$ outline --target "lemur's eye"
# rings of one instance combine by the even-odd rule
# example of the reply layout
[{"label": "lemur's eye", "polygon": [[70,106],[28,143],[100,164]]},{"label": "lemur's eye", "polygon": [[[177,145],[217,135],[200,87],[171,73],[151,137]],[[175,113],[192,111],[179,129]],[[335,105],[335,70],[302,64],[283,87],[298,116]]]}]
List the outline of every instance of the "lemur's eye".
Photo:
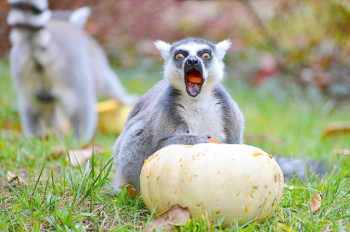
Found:
[{"label": "lemur's eye", "polygon": [[176,53],[175,59],[177,60],[181,60],[185,58],[185,57],[182,53],[178,53],[177,55]]},{"label": "lemur's eye", "polygon": [[200,56],[204,59],[210,59],[211,57],[211,55],[209,53],[205,52]]}]

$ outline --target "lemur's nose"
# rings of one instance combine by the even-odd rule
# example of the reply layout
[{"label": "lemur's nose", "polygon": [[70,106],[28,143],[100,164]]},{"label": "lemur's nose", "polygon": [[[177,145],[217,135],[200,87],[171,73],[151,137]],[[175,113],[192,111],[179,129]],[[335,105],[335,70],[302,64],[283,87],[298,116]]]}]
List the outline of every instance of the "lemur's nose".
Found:
[{"label": "lemur's nose", "polygon": [[186,62],[186,64],[191,65],[196,65],[194,66],[199,65],[199,60],[194,56],[192,56],[188,58]]}]

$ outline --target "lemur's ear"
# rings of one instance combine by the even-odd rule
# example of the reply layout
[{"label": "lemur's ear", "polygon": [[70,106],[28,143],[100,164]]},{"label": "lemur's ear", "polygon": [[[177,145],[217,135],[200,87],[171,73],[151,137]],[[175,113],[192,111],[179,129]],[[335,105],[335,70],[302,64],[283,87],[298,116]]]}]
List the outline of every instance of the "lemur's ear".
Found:
[{"label": "lemur's ear", "polygon": [[166,60],[168,59],[169,55],[170,48],[171,46],[170,44],[160,40],[159,40],[154,43],[156,47],[161,53],[162,57]]},{"label": "lemur's ear", "polygon": [[84,28],[86,24],[91,13],[91,11],[89,7],[85,6],[73,11],[74,12],[70,15],[69,19],[70,23],[74,25],[79,27],[80,28]]},{"label": "lemur's ear", "polygon": [[229,40],[224,40],[216,44],[217,55],[220,60],[224,58],[225,55],[227,50],[231,47],[231,41]]}]

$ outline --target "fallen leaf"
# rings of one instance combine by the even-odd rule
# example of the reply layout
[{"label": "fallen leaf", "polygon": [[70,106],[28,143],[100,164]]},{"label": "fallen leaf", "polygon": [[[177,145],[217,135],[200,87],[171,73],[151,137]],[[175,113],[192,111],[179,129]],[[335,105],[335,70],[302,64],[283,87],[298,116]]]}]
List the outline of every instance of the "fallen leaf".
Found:
[{"label": "fallen leaf", "polygon": [[144,231],[146,232],[150,232],[154,230],[155,229],[161,229],[167,231],[174,231],[174,227],[184,225],[187,223],[190,218],[190,213],[188,209],[181,206],[177,204],[175,204],[165,211],[160,214],[159,216],[155,217],[145,226]]},{"label": "fallen leaf", "polygon": [[350,133],[350,127],[349,123],[343,122],[334,122],[329,124],[328,124],[325,129],[323,133],[323,136],[326,137],[331,135],[335,135],[340,134]]},{"label": "fallen leaf", "polygon": [[81,149],[73,150],[69,150],[67,159],[69,159],[72,166],[77,166],[83,163],[92,158],[92,154],[96,154],[95,155],[103,152],[105,150],[100,145],[91,143],[90,144],[84,145]]},{"label": "fallen leaf", "polygon": [[102,153],[104,150],[104,148],[98,144],[96,143],[89,143],[84,145],[80,148],[83,149],[94,149],[94,151],[98,153]]},{"label": "fallen leaf", "polygon": [[138,196],[138,191],[135,189],[133,185],[129,184],[128,184],[126,185],[125,185],[127,192],[128,196],[130,196],[132,198],[136,198],[137,194]]},{"label": "fallen leaf", "polygon": [[10,171],[8,171],[7,174],[7,182],[11,183],[12,182],[16,180],[18,180],[22,185],[26,185],[27,183],[23,178],[19,176],[14,174]]},{"label": "fallen leaf", "polygon": [[318,210],[319,212],[320,206],[321,208],[322,193],[315,193],[312,197],[310,201],[311,209],[313,214],[315,214]]},{"label": "fallen leaf", "polygon": [[53,149],[49,156],[46,157],[47,160],[53,159],[57,159],[61,157],[64,157],[67,153],[67,149],[65,147],[61,147],[60,146],[53,148]]},{"label": "fallen leaf", "polygon": [[3,121],[1,125],[2,130],[3,129],[12,130],[21,131],[21,125],[19,121],[14,122],[10,121]]},{"label": "fallen leaf", "polygon": [[350,149],[334,149],[332,152],[333,155],[341,155],[350,156]]}]

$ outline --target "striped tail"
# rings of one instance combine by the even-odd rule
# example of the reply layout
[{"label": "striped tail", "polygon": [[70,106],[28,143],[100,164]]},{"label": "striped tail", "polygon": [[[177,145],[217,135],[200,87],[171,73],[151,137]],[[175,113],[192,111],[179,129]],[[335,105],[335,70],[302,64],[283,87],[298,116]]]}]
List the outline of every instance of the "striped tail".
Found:
[{"label": "striped tail", "polygon": [[319,177],[323,176],[325,174],[330,171],[330,167],[326,165],[324,161],[318,160],[307,160],[291,158],[286,157],[274,156],[282,171],[286,180],[290,180],[294,177],[300,180],[307,180],[309,174],[318,176]]}]

